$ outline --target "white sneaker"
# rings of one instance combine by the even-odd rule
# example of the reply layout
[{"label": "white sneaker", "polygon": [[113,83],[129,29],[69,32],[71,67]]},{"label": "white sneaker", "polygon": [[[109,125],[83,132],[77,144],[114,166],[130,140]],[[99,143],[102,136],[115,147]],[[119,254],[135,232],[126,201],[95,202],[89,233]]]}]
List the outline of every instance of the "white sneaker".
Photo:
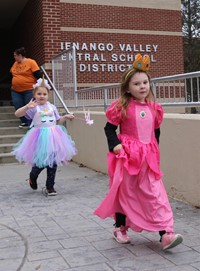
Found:
[{"label": "white sneaker", "polygon": [[27,123],[22,123],[17,127],[22,128],[28,128],[29,126],[29,124]]}]

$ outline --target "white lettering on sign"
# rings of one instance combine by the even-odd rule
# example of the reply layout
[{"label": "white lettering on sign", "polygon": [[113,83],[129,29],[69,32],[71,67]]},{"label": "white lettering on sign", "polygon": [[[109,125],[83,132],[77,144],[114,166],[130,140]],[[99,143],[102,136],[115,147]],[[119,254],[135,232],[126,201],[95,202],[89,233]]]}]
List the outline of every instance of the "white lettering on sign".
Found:
[{"label": "white lettering on sign", "polygon": [[88,43],[71,42],[64,42],[66,43],[61,42],[61,49],[64,50],[70,49],[72,47],[79,51],[79,50],[84,51],[97,51],[95,50],[104,51],[111,51],[115,48],[114,47],[112,43],[92,43],[86,44]]},{"label": "white lettering on sign", "polygon": [[[95,42],[89,42],[91,43],[83,42],[61,42],[61,50],[67,50],[73,47],[75,48],[78,67],[80,72],[99,72],[97,71],[106,72],[123,72],[131,68],[134,61],[135,57],[138,53],[145,54],[149,55],[151,62],[156,62],[155,56],[158,50],[158,44],[151,44],[121,43],[117,44],[100,42],[99,43]],[[70,61],[74,58],[71,53],[62,56],[62,61]]]}]

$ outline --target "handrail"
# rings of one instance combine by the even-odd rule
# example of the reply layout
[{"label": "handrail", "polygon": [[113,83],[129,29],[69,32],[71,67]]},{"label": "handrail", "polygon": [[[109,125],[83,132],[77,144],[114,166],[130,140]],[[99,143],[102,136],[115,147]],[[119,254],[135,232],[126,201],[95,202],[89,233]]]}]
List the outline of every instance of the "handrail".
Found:
[{"label": "handrail", "polygon": [[[74,105],[72,106],[76,108],[78,104],[77,95],[77,81],[76,60],[76,51],[74,46],[72,46],[72,47],[59,53],[52,58],[52,80],[55,87],[60,90],[60,93],[67,107],[69,108],[69,105]],[[57,101],[55,95],[54,96],[54,102],[56,105]]]},{"label": "handrail", "polygon": [[80,89],[76,91],[79,93],[82,92],[80,93],[89,92],[91,89],[91,91],[95,90],[99,90],[103,88],[115,87],[119,87],[121,85],[118,83],[116,84],[109,84],[101,86],[96,86],[84,89]]},{"label": "handrail", "polygon": [[195,78],[199,76],[200,76],[200,71],[196,71],[198,72],[192,72],[188,73],[180,74],[169,76],[160,77],[154,78],[151,79],[152,82],[156,81],[157,82],[165,81],[178,80],[188,78]]},{"label": "handrail", "polygon": [[[110,105],[113,100],[117,99],[120,95],[120,83],[116,83],[100,86],[96,86],[83,89],[77,89],[76,74],[76,59],[75,50],[72,48],[57,54],[53,59],[61,57],[60,61],[61,65],[55,68],[59,71],[62,70],[62,55],[67,54],[65,53],[73,52],[72,61],[74,65],[68,67],[73,73],[73,93],[69,82],[69,87],[64,86],[63,82],[65,78],[62,79],[62,72],[61,75],[61,80],[57,75],[56,79],[58,80],[58,85],[63,94],[63,97],[61,97],[56,89],[54,85],[49,78],[45,71],[44,72],[46,76],[51,84],[54,91],[59,100],[67,112],[69,113],[69,107],[74,109],[90,107],[91,108],[104,108],[104,111]],[[155,95],[157,101],[164,106],[178,106],[191,107],[200,106],[200,70],[195,72],[187,73],[161,77],[151,79],[152,84],[152,88]],[[53,71],[52,72],[54,76],[54,67],[52,66]],[[57,80],[53,83],[57,84]],[[42,66],[42,70],[44,69]]]},{"label": "handrail", "polygon": [[58,91],[55,87],[53,83],[47,73],[43,66],[40,66],[42,71],[50,84],[58,98],[65,110],[66,110],[67,114],[70,114],[70,112],[68,108],[64,102]]},{"label": "handrail", "polygon": [[[175,75],[156,78],[151,79],[153,91],[155,95],[157,101],[162,104],[162,106],[179,106],[189,107],[200,106],[200,71],[195,72]],[[78,102],[78,107],[104,107],[104,111],[108,107],[110,103],[120,95],[120,84],[106,84],[108,85],[91,87],[86,89],[81,89],[77,90]]]}]

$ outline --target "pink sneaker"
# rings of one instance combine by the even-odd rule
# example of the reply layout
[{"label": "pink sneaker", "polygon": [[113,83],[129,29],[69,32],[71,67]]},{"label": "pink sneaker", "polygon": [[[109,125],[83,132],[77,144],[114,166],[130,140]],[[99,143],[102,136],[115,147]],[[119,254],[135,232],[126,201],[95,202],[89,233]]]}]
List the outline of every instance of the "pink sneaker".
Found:
[{"label": "pink sneaker", "polygon": [[115,228],[113,231],[113,236],[117,242],[123,244],[130,243],[131,240],[127,234],[127,232],[128,228],[124,226],[120,226],[119,228]]},{"label": "pink sneaker", "polygon": [[181,242],[182,244],[183,239],[182,235],[173,233],[166,233],[162,236],[162,240],[161,242],[163,250],[171,249],[172,248],[180,244]]}]

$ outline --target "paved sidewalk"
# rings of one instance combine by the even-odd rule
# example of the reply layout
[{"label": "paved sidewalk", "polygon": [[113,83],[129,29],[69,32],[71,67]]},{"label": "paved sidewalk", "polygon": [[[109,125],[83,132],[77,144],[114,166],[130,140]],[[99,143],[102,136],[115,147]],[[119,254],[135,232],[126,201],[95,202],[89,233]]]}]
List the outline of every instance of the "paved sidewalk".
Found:
[{"label": "paved sidewalk", "polygon": [[28,176],[30,167],[22,165],[0,165],[0,180],[1,184],[0,197],[0,271],[116,271],[191,271],[200,270],[200,210],[188,205],[174,200],[170,200],[173,208],[175,219],[175,229],[184,236],[183,244],[165,253],[161,249],[158,234],[145,232],[140,234],[128,231],[133,243],[125,245],[118,244],[112,237],[111,232],[113,223],[112,219],[102,220],[92,214],[107,192],[108,180],[107,176],[78,165],[71,162],[69,165],[58,169],[55,187],[59,195],[53,197],[45,197],[42,193],[42,188],[45,184],[46,172],[42,172],[39,178],[39,187],[38,191],[32,191],[25,180]]}]

